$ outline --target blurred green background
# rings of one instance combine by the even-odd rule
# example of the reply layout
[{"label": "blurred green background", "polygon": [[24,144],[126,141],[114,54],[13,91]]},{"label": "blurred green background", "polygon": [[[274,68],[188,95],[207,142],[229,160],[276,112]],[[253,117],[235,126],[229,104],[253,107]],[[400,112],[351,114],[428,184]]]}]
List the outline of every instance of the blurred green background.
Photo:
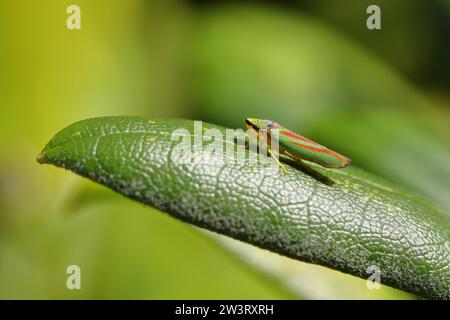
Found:
[{"label": "blurred green background", "polygon": [[[52,135],[74,121],[96,116],[117,115],[142,115],[150,117],[184,117],[208,121],[231,127],[243,127],[243,119],[248,116],[273,119],[350,157],[355,165],[404,186],[425,197],[448,212],[450,207],[450,62],[450,1],[380,0],[382,30],[368,30],[366,8],[373,2],[364,0],[215,2],[198,1],[98,0],[94,1],[32,0],[2,0],[0,4],[0,98],[0,298],[113,298],[186,299],[203,298],[306,299],[327,298],[386,299],[415,298],[407,294],[384,286],[379,290],[367,290],[366,281],[325,268],[295,261],[190,226],[153,209],[145,207],[63,170],[36,164],[35,157]],[[80,265],[82,274],[82,290],[66,290],[66,267],[72,264]],[[75,3],[81,7],[81,30],[68,30],[66,7]]]}]

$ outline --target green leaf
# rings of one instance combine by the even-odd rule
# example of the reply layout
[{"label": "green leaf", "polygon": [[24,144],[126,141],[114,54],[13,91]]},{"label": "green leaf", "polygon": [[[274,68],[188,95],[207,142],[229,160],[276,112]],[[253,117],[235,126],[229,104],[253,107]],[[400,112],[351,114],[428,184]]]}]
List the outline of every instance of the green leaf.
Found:
[{"label": "green leaf", "polygon": [[[271,159],[263,158],[256,163],[241,162],[243,155],[238,154],[224,163],[224,154],[208,152],[205,148],[193,148],[193,161],[182,164],[172,160],[171,152],[180,141],[173,141],[171,134],[175,129],[184,128],[193,133],[194,121],[175,119],[151,120],[139,117],[105,117],[85,120],[72,124],[54,136],[38,157],[39,163],[50,163],[94,180],[126,196],[164,211],[179,219],[296,259],[326,266],[367,279],[378,267],[381,274],[381,282],[428,298],[449,299],[449,240],[450,220],[445,214],[417,196],[408,193],[389,183],[352,166],[344,170],[331,170],[313,166],[318,171],[335,182],[331,185],[325,184],[299,170],[287,165],[288,175],[271,170]],[[224,133],[226,128],[204,123],[203,128],[217,128]],[[212,143],[204,141],[203,146]]]}]

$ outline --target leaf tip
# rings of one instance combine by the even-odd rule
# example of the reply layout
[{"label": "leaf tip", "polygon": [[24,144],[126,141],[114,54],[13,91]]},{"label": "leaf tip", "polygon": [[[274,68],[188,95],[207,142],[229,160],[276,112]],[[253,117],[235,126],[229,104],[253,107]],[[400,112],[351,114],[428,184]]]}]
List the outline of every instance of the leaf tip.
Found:
[{"label": "leaf tip", "polygon": [[48,161],[46,157],[45,158],[45,154],[43,150],[42,152],[41,152],[37,155],[36,160],[38,163],[43,164],[48,163]]}]

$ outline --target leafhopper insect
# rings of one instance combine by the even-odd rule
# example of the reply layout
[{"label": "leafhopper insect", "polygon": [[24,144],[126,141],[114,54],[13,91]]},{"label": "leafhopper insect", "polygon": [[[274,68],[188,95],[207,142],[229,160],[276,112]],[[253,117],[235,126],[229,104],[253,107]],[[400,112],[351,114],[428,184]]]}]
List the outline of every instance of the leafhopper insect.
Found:
[{"label": "leafhopper insect", "polygon": [[302,160],[313,162],[327,168],[345,168],[351,163],[350,159],[311,140],[297,134],[289,130],[278,123],[270,120],[247,118],[246,122],[248,129],[253,129],[257,132],[264,130],[267,132],[267,139],[269,155],[273,157],[278,163],[285,173],[287,173],[287,171],[283,164],[281,164],[276,156],[270,148],[270,139],[278,139],[279,155],[283,155],[296,162],[303,165]]}]

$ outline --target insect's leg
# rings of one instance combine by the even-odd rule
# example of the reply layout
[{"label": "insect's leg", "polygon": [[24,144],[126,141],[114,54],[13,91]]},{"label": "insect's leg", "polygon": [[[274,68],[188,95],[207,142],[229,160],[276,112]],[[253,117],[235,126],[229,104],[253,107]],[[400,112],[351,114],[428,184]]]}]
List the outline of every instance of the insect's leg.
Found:
[{"label": "insect's leg", "polygon": [[267,149],[268,153],[275,161],[283,171],[286,174],[288,174],[286,167],[279,161],[278,156],[275,156],[273,151],[271,150],[270,146],[267,146]]},{"label": "insect's leg", "polygon": [[[259,143],[258,140],[258,135],[253,134],[245,133],[244,138],[244,145],[246,149],[248,149],[255,150],[256,152]],[[235,136],[234,138],[234,142],[236,143],[240,143],[241,142],[239,138],[240,137]],[[251,146],[252,145],[256,146],[254,148],[250,148]]]},{"label": "insect's leg", "polygon": [[[250,145],[250,138],[248,134],[245,134],[244,139],[244,145],[246,149],[248,149]],[[235,137],[235,141],[237,142],[240,142],[238,137]]]},{"label": "insect's leg", "polygon": [[290,157],[292,161],[296,161],[295,162],[298,166],[302,168],[309,173],[317,172],[310,166],[303,161],[300,157],[296,156],[289,152],[286,152],[286,154]]},{"label": "insect's leg", "polygon": [[316,172],[311,166],[307,164],[303,161],[301,159],[297,158],[298,159],[295,159],[298,165],[303,168],[309,173],[314,173]]}]

